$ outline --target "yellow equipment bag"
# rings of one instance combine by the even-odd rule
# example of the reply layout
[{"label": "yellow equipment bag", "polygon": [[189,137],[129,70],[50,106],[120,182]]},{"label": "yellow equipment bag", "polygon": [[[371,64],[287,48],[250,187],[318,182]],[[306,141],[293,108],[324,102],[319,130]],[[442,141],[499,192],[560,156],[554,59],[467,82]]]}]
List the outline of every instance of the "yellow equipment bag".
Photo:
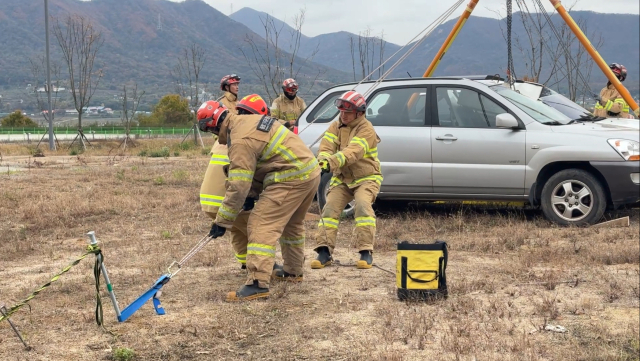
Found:
[{"label": "yellow equipment bag", "polygon": [[445,274],[448,256],[446,243],[442,241],[437,241],[432,244],[409,244],[407,241],[397,244],[397,263],[396,267],[397,285],[397,293],[400,300],[429,300],[442,297],[446,298],[448,294]]}]

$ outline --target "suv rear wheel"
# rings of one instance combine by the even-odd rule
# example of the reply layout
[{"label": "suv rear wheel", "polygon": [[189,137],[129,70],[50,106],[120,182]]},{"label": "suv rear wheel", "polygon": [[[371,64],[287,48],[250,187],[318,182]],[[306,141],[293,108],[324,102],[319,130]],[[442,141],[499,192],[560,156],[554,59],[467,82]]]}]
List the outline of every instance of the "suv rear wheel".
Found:
[{"label": "suv rear wheel", "polygon": [[542,189],[541,200],[542,209],[546,217],[556,223],[563,225],[582,225],[593,224],[599,221],[603,216],[606,206],[606,198],[604,188],[596,178],[589,172],[579,169],[566,169],[555,174],[549,178]]},{"label": "suv rear wheel", "polygon": [[[317,198],[320,209],[320,213],[322,214],[322,210],[325,206],[330,186],[330,182],[332,175],[331,173],[326,173],[322,175],[320,184],[318,190],[317,194]],[[352,217],[355,212],[355,201],[350,201],[352,202],[348,203],[342,213],[341,217]]]}]

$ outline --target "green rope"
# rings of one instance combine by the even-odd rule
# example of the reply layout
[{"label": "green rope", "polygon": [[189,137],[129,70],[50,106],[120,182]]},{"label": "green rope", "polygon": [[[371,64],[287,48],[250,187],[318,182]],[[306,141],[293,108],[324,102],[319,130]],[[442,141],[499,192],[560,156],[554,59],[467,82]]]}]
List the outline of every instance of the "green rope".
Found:
[{"label": "green rope", "polygon": [[[94,254],[97,255],[101,254],[100,248],[96,245],[89,245],[86,252],[81,256],[70,264],[64,268],[49,281],[37,289],[28,296],[26,298],[10,308],[7,311],[4,315],[0,316],[0,322],[4,321],[4,320],[9,318],[11,315],[24,306],[41,292],[50,286],[60,278],[63,274],[67,272],[90,254]],[[102,308],[98,294],[98,305],[96,309],[96,321],[98,322],[98,306],[100,309],[100,315],[102,318]],[[99,322],[103,320],[100,318]],[[98,278],[96,275],[96,281]],[[96,274],[94,270],[94,275]],[[102,323],[97,323],[100,325]],[[98,285],[95,286],[98,288]],[[98,274],[99,277],[99,271]]]}]

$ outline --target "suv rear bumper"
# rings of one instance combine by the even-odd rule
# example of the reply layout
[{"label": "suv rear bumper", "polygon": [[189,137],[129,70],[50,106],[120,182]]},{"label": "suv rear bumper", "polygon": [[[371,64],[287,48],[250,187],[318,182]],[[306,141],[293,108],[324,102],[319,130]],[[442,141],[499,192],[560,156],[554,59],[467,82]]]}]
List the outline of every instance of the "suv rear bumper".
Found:
[{"label": "suv rear bumper", "polygon": [[608,185],[612,202],[615,207],[640,201],[640,185],[632,181],[632,173],[640,173],[640,162],[632,161],[625,161],[623,162],[590,162],[590,164],[602,174]]}]

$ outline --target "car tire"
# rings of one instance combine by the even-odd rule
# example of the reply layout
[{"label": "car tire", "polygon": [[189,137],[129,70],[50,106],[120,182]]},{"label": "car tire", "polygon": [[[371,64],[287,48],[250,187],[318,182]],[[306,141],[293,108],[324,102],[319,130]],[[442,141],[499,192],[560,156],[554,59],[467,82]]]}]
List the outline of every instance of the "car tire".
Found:
[{"label": "car tire", "polygon": [[544,215],[550,220],[561,225],[571,225],[578,226],[594,224],[602,218],[607,205],[606,197],[604,188],[596,177],[589,172],[579,169],[568,169],[557,172],[549,178],[542,189],[541,198],[541,204]]},{"label": "car tire", "polygon": [[[320,208],[320,214],[326,203],[327,197],[329,190],[330,182],[332,177],[332,173],[324,173],[321,177],[321,181],[317,192],[317,196],[318,204]],[[351,201],[344,209],[341,215],[342,218],[353,217],[355,213],[355,201]]]}]

